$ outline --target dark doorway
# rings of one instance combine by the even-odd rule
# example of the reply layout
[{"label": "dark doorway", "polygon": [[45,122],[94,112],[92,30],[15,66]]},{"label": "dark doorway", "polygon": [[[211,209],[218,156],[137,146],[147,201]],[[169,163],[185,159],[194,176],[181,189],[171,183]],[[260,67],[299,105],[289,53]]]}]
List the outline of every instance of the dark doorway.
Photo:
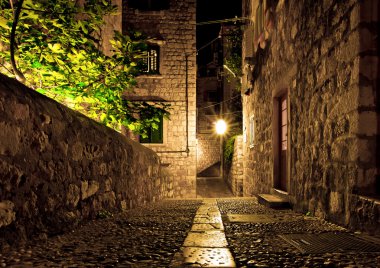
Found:
[{"label": "dark doorway", "polygon": [[288,127],[287,122],[287,96],[285,95],[280,98],[280,115],[279,120],[280,124],[279,127],[280,148],[280,173],[279,171],[280,179],[280,189],[286,191],[287,189],[286,183],[287,181],[287,147],[288,140],[287,139],[287,131]]},{"label": "dark doorway", "polygon": [[275,165],[274,174],[274,187],[278,189],[283,191],[287,191],[287,180],[288,174],[287,170],[288,154],[288,111],[287,92],[274,99],[274,145],[274,167]]}]

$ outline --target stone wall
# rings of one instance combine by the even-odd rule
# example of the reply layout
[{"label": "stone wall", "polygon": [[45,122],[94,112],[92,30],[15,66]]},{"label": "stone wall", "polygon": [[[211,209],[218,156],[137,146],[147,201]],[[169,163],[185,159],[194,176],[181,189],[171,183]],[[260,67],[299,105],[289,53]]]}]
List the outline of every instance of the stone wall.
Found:
[{"label": "stone wall", "polygon": [[197,173],[198,174],[210,167],[218,163],[222,160],[220,159],[221,153],[220,138],[210,133],[211,134],[197,134]]},{"label": "stone wall", "polygon": [[236,137],[234,143],[234,152],[232,161],[229,167],[228,173],[226,174],[227,179],[227,183],[235,196],[243,196],[243,137],[244,136],[240,135]]},{"label": "stone wall", "polygon": [[93,218],[103,211],[120,211],[158,200],[167,196],[169,181],[161,172],[160,160],[153,151],[124,137],[111,129],[101,125],[76,112],[71,110],[7,77],[0,75],[0,240],[5,239],[10,242],[31,237],[37,234],[56,234],[71,228],[84,219]]},{"label": "stone wall", "polygon": [[164,140],[162,144],[144,144],[159,155],[162,163],[166,165],[166,169],[173,181],[171,197],[195,197],[196,187],[196,66],[195,58],[196,54],[195,23],[196,0],[184,0],[180,1],[170,0],[169,8],[157,11],[145,11],[129,7],[128,1],[124,1],[123,10],[123,32],[127,33],[129,28],[142,32],[150,38],[151,42],[160,46],[159,74],[153,75],[142,75],[137,78],[138,85],[134,90],[137,96],[166,101],[171,106],[170,117],[164,124]]},{"label": "stone wall", "polygon": [[[270,192],[277,183],[279,161],[276,158],[278,143],[277,137],[278,133],[278,97],[287,93],[288,107],[288,129],[287,192],[296,210],[309,211],[318,216],[327,218],[343,225],[374,232],[380,232],[379,203],[376,198],[368,198],[379,193],[379,98],[378,94],[379,74],[378,1],[367,0],[361,1],[312,1],[279,1],[273,9],[274,26],[265,36],[267,42],[260,43],[258,52],[252,52],[248,42],[253,41],[249,26],[245,32],[245,73],[243,89],[251,88],[244,97],[244,120],[246,139],[250,136],[249,129],[249,118],[253,115],[255,119],[255,141],[253,146],[244,145],[244,195]],[[245,16],[251,16],[255,20],[254,12],[257,7],[257,1],[245,1]],[[257,60],[249,64],[251,56]]]}]

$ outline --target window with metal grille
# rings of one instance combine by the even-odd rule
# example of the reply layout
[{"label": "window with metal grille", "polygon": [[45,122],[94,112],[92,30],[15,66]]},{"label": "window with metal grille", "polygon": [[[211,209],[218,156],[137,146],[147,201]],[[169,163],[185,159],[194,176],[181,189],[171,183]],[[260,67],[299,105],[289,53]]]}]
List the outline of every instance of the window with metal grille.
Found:
[{"label": "window with metal grille", "polygon": [[163,117],[160,117],[160,119],[158,123],[157,121],[154,128],[153,126],[148,129],[147,130],[147,137],[144,137],[140,136],[140,143],[163,143]]},{"label": "window with metal grille", "polygon": [[171,0],[129,0],[129,7],[144,11],[157,11],[162,10],[169,9],[169,1]]},{"label": "window with metal grille", "polygon": [[149,46],[148,50],[146,52],[146,56],[144,64],[144,73],[149,74],[159,74],[159,47],[157,46]]}]

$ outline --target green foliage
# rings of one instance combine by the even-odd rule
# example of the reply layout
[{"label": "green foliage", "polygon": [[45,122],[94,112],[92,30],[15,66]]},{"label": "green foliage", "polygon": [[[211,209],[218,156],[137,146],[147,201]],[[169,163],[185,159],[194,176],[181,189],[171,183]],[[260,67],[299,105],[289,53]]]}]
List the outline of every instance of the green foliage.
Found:
[{"label": "green foliage", "polygon": [[230,53],[229,54],[225,59],[225,63],[232,72],[236,74],[238,77],[242,76],[242,30],[239,28],[238,28],[231,30],[231,31],[227,37],[227,39],[229,46]]},{"label": "green foliage", "polygon": [[224,156],[224,160],[227,165],[230,165],[232,162],[234,151],[234,144],[235,140],[238,135],[234,135],[227,139],[227,140],[224,145],[224,149],[223,152]]},{"label": "green foliage", "polygon": [[[161,103],[132,103],[123,99],[123,93],[127,90],[131,90],[136,83],[134,77],[138,74],[144,53],[147,47],[143,36],[140,32],[135,32],[125,35],[115,31],[113,39],[109,41],[113,48],[112,55],[105,54],[101,48],[103,43],[109,40],[102,40],[102,27],[104,23],[103,17],[117,12],[116,6],[111,5],[109,0],[85,0],[82,6],[77,1],[67,0],[24,0],[16,30],[15,46],[16,50],[15,58],[18,68],[26,78],[26,85],[92,118],[116,129],[121,124],[137,132],[141,131],[148,126],[154,126],[156,119],[162,116],[168,116],[168,105]],[[15,78],[15,72],[10,63],[10,34],[14,18],[14,11],[17,7],[8,0],[0,0],[0,72]],[[147,114],[152,115],[141,120],[138,115]]]}]

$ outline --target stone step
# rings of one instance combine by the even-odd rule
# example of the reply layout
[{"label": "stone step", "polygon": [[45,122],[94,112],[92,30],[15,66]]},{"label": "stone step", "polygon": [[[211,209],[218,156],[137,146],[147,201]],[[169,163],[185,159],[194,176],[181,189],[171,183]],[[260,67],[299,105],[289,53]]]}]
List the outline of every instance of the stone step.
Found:
[{"label": "stone step", "polygon": [[258,201],[259,203],[265,206],[270,208],[281,209],[291,208],[291,204],[290,203],[286,198],[273,194],[259,194],[257,195]]}]

